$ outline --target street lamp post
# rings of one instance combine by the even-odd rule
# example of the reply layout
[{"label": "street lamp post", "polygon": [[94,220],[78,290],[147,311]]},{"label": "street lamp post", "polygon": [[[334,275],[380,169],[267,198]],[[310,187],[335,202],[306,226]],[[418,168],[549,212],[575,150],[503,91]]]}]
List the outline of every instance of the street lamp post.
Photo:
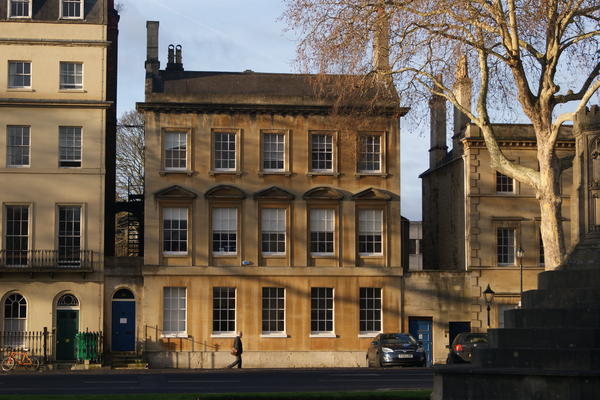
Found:
[{"label": "street lamp post", "polygon": [[517,250],[516,255],[519,261],[520,271],[520,292],[519,309],[522,305],[523,285],[523,259],[525,252],[521,247]]},{"label": "street lamp post", "polygon": [[490,287],[489,283],[486,288],[483,292],[487,310],[487,323],[488,329],[490,326],[490,316],[491,304],[492,304],[495,293]]}]

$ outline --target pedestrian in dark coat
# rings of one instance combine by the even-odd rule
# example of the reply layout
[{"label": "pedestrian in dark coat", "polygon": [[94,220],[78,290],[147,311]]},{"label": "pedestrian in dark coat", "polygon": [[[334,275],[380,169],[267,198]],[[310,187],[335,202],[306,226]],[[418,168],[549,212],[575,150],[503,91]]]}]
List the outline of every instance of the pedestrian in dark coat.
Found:
[{"label": "pedestrian in dark coat", "polygon": [[243,346],[241,338],[242,338],[243,334],[241,330],[234,340],[232,348],[232,354],[236,357],[235,361],[227,366],[227,368],[232,368],[237,365],[238,368],[242,368],[242,360]]}]

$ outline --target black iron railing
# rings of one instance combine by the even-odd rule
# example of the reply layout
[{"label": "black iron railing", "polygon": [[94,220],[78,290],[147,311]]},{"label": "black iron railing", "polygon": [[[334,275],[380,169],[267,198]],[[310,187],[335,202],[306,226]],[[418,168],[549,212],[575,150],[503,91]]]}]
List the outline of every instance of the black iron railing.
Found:
[{"label": "black iron railing", "polygon": [[92,271],[94,262],[94,252],[88,250],[70,251],[48,250],[0,250],[0,269],[4,271],[11,270],[17,271],[26,270],[51,271],[73,271]]},{"label": "black iron railing", "polygon": [[6,357],[11,351],[27,351],[31,355],[40,357],[46,362],[53,360],[53,332],[48,330],[46,327],[41,331],[28,331],[20,332],[0,331],[0,353],[2,358]]}]

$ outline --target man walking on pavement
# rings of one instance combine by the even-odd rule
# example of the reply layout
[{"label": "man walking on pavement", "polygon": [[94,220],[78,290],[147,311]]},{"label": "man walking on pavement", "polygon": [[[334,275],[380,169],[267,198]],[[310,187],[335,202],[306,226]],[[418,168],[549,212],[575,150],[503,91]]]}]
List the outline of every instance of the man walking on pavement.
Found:
[{"label": "man walking on pavement", "polygon": [[243,346],[241,338],[242,338],[243,334],[240,330],[238,335],[234,340],[232,350],[232,355],[235,355],[236,359],[235,361],[227,366],[227,368],[232,368],[237,365],[239,367],[237,368],[242,368],[242,360]]}]

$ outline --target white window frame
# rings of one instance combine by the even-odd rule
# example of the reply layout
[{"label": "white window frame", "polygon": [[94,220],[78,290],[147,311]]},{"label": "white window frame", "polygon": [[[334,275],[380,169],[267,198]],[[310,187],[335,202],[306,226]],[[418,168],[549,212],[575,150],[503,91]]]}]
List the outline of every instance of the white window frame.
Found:
[{"label": "white window frame", "polygon": [[[501,194],[515,194],[515,183],[514,179],[507,176],[497,171],[496,172],[496,178],[495,185],[496,193]],[[506,189],[510,186],[510,190]]]},{"label": "white window frame", "polygon": [[[59,126],[59,168],[81,168],[82,164],[82,154],[83,136],[82,127],[78,126]],[[73,134],[72,138],[77,139],[78,134],[78,144],[76,140],[72,140],[64,145],[62,139],[66,139],[66,135],[70,135]],[[66,165],[66,163],[78,163],[78,165]],[[63,158],[63,152],[67,153],[66,157]]]},{"label": "white window frame", "polygon": [[[26,90],[31,90],[32,86],[32,68],[33,66],[31,61],[25,60],[9,60],[7,66],[7,88],[10,90],[17,90],[21,89]],[[22,77],[29,77],[29,85],[11,85],[11,76],[17,77],[21,76]],[[11,75],[11,65],[15,65],[15,68],[18,68],[21,64],[21,68],[23,71],[25,64],[29,65],[29,73],[15,71],[14,75]]]},{"label": "white window frame", "polygon": [[[31,130],[30,126],[14,125],[7,126],[6,141],[7,146],[6,153],[6,164],[8,168],[29,168],[31,164]],[[19,164],[15,164],[11,163],[11,155],[13,151],[21,150],[21,158],[23,155],[26,148],[27,154],[27,163]],[[10,145],[11,129],[15,129],[14,133],[19,133],[17,130],[20,130],[20,133],[21,144],[16,144]],[[27,144],[23,144],[23,134],[26,130],[27,134]]]},{"label": "white window frame", "polygon": [[[286,289],[282,287],[262,287],[262,300],[261,337],[287,337],[286,330]],[[268,328],[272,327],[274,323],[276,328],[281,324],[281,329],[265,329],[265,322]],[[277,314],[274,320],[270,318],[271,312]],[[271,296],[275,290],[275,297]],[[265,289],[267,291],[267,295],[265,298]],[[265,320],[265,312],[267,316],[267,320]],[[280,306],[280,301],[283,304]],[[280,297],[280,291],[282,294]]]},{"label": "white window frame", "polygon": [[[60,11],[61,19],[73,19],[77,20],[85,18],[84,17],[84,5],[85,1],[83,0],[60,0]],[[80,2],[79,3],[80,5],[79,16],[65,16],[65,2],[72,3]]]},{"label": "white window frame", "polygon": [[[189,208],[185,207],[163,207],[162,210],[162,254],[166,256],[184,256],[189,254]],[[165,247],[167,243],[166,237],[167,235],[167,231],[180,232],[185,232],[185,240],[177,239],[179,240],[169,240],[170,243],[179,243],[176,247],[180,249],[182,242],[185,246],[185,251],[181,250],[166,250]],[[178,227],[171,227],[167,228],[165,224],[166,218],[172,215],[175,216],[176,213],[179,219],[174,219],[171,221],[178,221]],[[181,228],[181,221],[185,221],[185,228]],[[181,217],[185,217],[185,219],[181,219]]]},{"label": "white window frame", "polygon": [[[310,337],[335,337],[335,292],[334,288],[328,287],[311,287],[311,298],[310,321],[310,328],[311,330]],[[329,300],[331,301],[331,305],[326,304],[324,309],[326,316],[324,320],[319,319],[313,321],[313,311],[316,311],[317,315],[322,310],[318,306],[319,299],[321,299],[321,293],[317,293],[317,297],[315,297],[315,290],[320,290],[325,289],[325,303]],[[331,323],[331,330],[326,329],[322,330],[318,326],[320,322]],[[317,330],[313,330],[313,323],[317,323]],[[315,300],[316,300],[318,308],[314,308]],[[331,319],[327,318],[328,313],[330,313]],[[330,297],[328,292],[328,291],[330,291]]]},{"label": "white window frame", "polygon": [[[233,337],[237,336],[237,287],[228,287],[220,286],[212,288],[212,323],[211,336],[216,337]],[[223,320],[219,317],[218,321],[214,318],[217,312],[220,316],[223,311],[230,313],[231,309],[228,304],[224,304],[226,308],[222,308],[220,304],[224,301],[227,302],[231,300],[231,291],[233,291],[233,329],[223,330],[215,330],[215,324],[219,324],[219,328],[221,328],[223,324],[229,325],[232,320],[227,315],[227,319]],[[215,297],[218,293],[219,308],[215,310]],[[224,289],[227,297],[222,297],[223,291]]]},{"label": "white window frame", "polygon": [[[337,156],[336,147],[336,135],[332,132],[312,132],[309,136],[309,155],[310,153],[309,162],[309,172],[316,174],[334,174],[336,171],[336,160]],[[314,159],[315,154],[327,154],[327,151],[321,151],[317,147],[318,152],[313,151],[315,145],[320,144],[314,142],[318,138],[329,138],[331,147],[330,149],[331,157],[331,168],[315,168],[313,165],[314,161],[318,162],[320,161]],[[326,146],[328,144],[325,142],[321,142],[321,144]],[[323,162],[327,162],[326,160]]]},{"label": "white window frame", "polygon": [[[318,208],[309,208],[309,229],[310,239],[309,237],[310,253],[313,256],[334,256],[336,252],[336,210],[333,208]],[[312,250],[314,240],[313,239],[313,233],[318,233],[331,234],[332,250],[331,252],[315,251]],[[323,230],[316,230],[320,224],[325,224]],[[327,246],[328,240],[323,241],[318,241],[317,246],[322,242]],[[330,214],[332,215],[325,215]]]},{"label": "white window frame", "polygon": [[[187,330],[187,287],[163,287],[163,322],[162,329],[163,327],[162,337],[188,337]],[[173,322],[177,325],[183,322],[184,329],[173,330],[165,328],[173,328]],[[180,317],[182,310],[184,318],[180,320]],[[172,303],[173,298],[176,300],[176,304]],[[167,299],[171,300],[171,303],[167,304]],[[181,302],[182,298],[183,300],[183,308]],[[175,319],[171,319],[174,314]],[[175,288],[177,292],[173,293]]]},{"label": "white window frame", "polygon": [[[79,91],[83,90],[84,86],[84,63],[76,61],[60,61],[59,70],[59,89],[62,91]],[[74,70],[74,72],[68,74],[63,72],[63,67],[68,66],[66,65],[81,66],[81,72]],[[63,77],[68,77],[74,77],[75,83],[69,84],[63,81]],[[81,83],[77,82],[77,77],[81,76]]]},{"label": "white window frame", "polygon": [[[11,292],[6,295],[3,300],[3,332],[27,332],[27,318],[30,312],[28,299],[19,292]],[[17,307],[17,312],[16,316],[11,313],[11,315],[7,317],[6,310],[6,304],[12,296],[20,296]],[[22,347],[26,344],[24,336],[20,338],[18,337],[10,338],[6,341],[9,343],[4,343],[5,346],[14,347]],[[22,309],[21,299],[24,303],[24,313]],[[16,302],[16,298],[11,303],[11,305]]]},{"label": "white window frame", "polygon": [[[261,163],[261,168],[265,173],[282,172],[286,172],[286,149],[287,141],[285,132],[262,132],[262,144],[261,148],[262,154]],[[281,161],[282,165],[280,168],[276,168],[266,167],[265,165],[268,161],[277,162]],[[267,157],[268,154],[281,155],[281,160],[275,159],[280,157]],[[276,141],[272,141],[275,137]]]},{"label": "white window frame", "polygon": [[[383,302],[382,295],[383,289],[376,287],[359,287],[359,336],[371,337],[382,332],[383,323],[382,318]],[[365,327],[369,326],[363,326],[363,322],[366,325],[379,323],[379,329],[361,329]],[[363,318],[363,313],[372,313],[372,318]],[[379,301],[379,307],[378,309],[375,302]],[[372,296],[369,296],[369,290],[372,290]],[[363,301],[367,304],[363,308]],[[369,301],[373,302],[369,308]],[[364,289],[367,293],[363,293]]]},{"label": "white window frame", "polygon": [[[82,206],[77,204],[62,204],[57,206],[57,220],[58,222],[57,237],[58,259],[59,265],[70,267],[81,266],[81,252],[84,247],[83,242],[83,219],[84,211]],[[69,220],[65,220],[61,219],[62,211],[67,209],[78,210],[79,216],[79,222],[75,219]],[[61,235],[62,223],[69,224],[72,229],[68,234]],[[70,246],[68,243],[75,240],[76,238],[79,244],[76,246],[72,244]],[[69,257],[69,251],[75,251],[75,254]],[[79,229],[75,229],[77,225]],[[61,245],[61,240],[63,241]]]},{"label": "white window frame", "polygon": [[[189,171],[189,133],[185,131],[165,131],[163,136],[164,140],[163,151],[163,167],[165,171]],[[174,143],[170,143],[170,138],[177,137],[177,144],[181,146],[181,139],[183,136],[184,150],[183,148],[184,157],[169,157],[169,152],[180,152],[183,150],[172,150],[168,146]],[[184,167],[169,166],[169,161],[180,161],[184,160]]]},{"label": "white window frame", "polygon": [[[239,239],[238,230],[239,222],[238,207],[214,207],[211,211],[211,244],[212,254],[215,256],[234,256],[238,254],[239,248]],[[222,250],[215,250],[215,234],[224,234],[228,235],[235,234],[235,251]],[[225,213],[228,215],[220,215]],[[222,242],[221,238],[218,242]],[[225,242],[229,242],[228,238]],[[221,218],[225,216],[225,219]]]},{"label": "white window frame", "polygon": [[[516,259],[516,253],[517,229],[514,227],[496,227],[496,260],[498,265],[503,266],[508,266],[515,265]],[[512,232],[512,243],[503,243],[504,238],[501,237],[501,231],[507,233]],[[503,260],[506,256],[506,261],[501,261],[501,257]],[[510,237],[505,238],[510,241]]]},{"label": "white window frame", "polygon": [[[287,208],[265,208],[267,207],[261,209],[261,250],[263,256],[284,256],[287,251]],[[263,251],[263,245],[265,242],[265,235],[283,235],[283,244],[284,248],[283,251]],[[274,243],[276,244],[281,242],[278,237]],[[270,244],[274,241],[268,240]]]},{"label": "white window frame", "polygon": [[[32,15],[32,0],[7,0],[7,12],[8,18],[13,19],[23,18],[24,19],[30,19]],[[15,2],[15,1],[19,3],[28,3],[28,14],[26,15],[12,15],[12,3]]]},{"label": "white window frame", "polygon": [[[240,149],[239,136],[239,132],[236,130],[214,130],[212,133],[212,170],[215,172],[234,172],[238,171],[239,167],[239,153]],[[233,157],[234,167],[217,167],[217,163],[220,161],[231,161],[231,158],[221,158],[217,159],[217,139],[222,135],[229,135],[233,136],[233,145],[234,143]],[[226,149],[224,150],[219,150],[219,155],[232,153],[230,149]],[[227,143],[231,143],[231,140],[227,140],[226,144]],[[224,142],[218,141],[222,144]]]},{"label": "white window frame", "polygon": [[[31,207],[26,204],[5,204],[4,209],[4,241],[5,259],[6,265],[18,267],[27,266],[29,263],[29,255],[31,235]],[[9,221],[9,208],[18,208],[22,208],[26,210],[26,220],[21,219],[17,220]],[[9,254],[10,251],[19,253],[24,252],[24,263],[15,264],[10,262],[11,258]],[[9,249],[9,238],[13,238],[17,240],[22,244],[24,242],[26,248],[20,248],[23,247]],[[10,228],[11,222],[21,226],[14,226],[13,229]],[[26,229],[26,235],[22,232]],[[23,228],[23,220],[25,223],[24,229]],[[12,233],[9,237],[9,230]]]},{"label": "white window frame", "polygon": [[[358,167],[358,172],[361,174],[379,174],[383,172],[383,143],[384,136],[380,134],[368,134],[364,133],[359,135]],[[378,169],[366,169],[362,167],[371,163],[372,164],[378,163],[379,167]],[[372,138],[377,138],[378,143],[363,143]],[[369,161],[365,160],[364,157],[368,157],[370,155],[374,155],[373,159]],[[378,152],[375,152],[375,146],[378,146]],[[375,160],[375,155],[378,158]]]},{"label": "white window frame", "polygon": [[[365,209],[358,209],[358,236],[357,241],[359,248],[359,256],[382,256],[384,249],[384,213],[382,209]],[[361,252],[360,250],[363,243],[363,236],[373,239],[371,245],[375,247],[376,241],[376,237],[379,236],[380,252]],[[379,223],[379,230],[377,230],[377,223]],[[369,241],[365,244],[368,245]]]}]

